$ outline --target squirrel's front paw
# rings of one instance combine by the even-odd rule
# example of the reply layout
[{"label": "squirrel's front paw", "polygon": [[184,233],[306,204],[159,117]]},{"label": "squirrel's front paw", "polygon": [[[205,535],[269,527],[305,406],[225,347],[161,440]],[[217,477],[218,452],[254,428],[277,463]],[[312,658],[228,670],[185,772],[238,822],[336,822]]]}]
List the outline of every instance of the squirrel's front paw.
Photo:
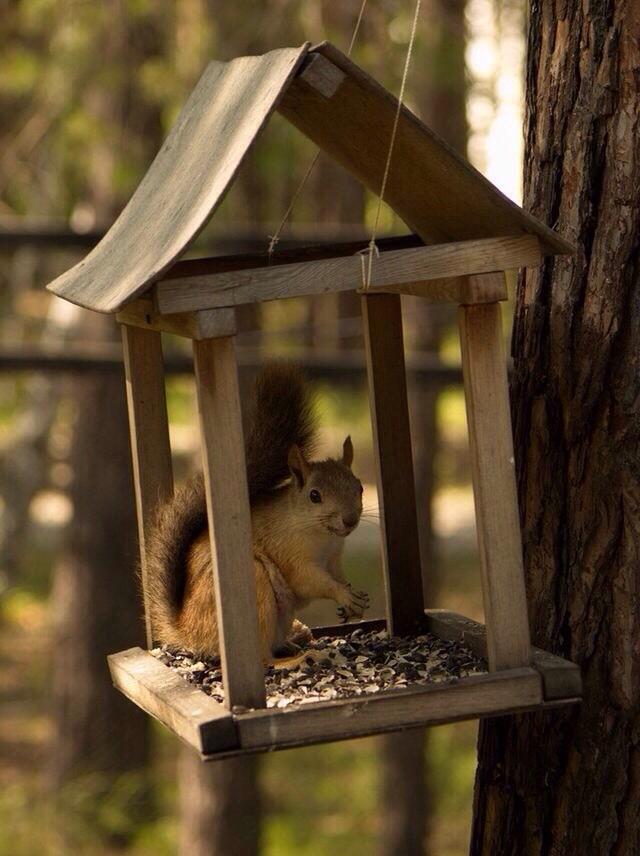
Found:
[{"label": "squirrel's front paw", "polygon": [[370,603],[369,596],[366,592],[361,592],[353,591],[350,585],[347,585],[343,591],[343,597],[339,602],[339,606],[337,613],[341,623],[345,623],[352,618],[362,618],[365,610],[369,608]]}]

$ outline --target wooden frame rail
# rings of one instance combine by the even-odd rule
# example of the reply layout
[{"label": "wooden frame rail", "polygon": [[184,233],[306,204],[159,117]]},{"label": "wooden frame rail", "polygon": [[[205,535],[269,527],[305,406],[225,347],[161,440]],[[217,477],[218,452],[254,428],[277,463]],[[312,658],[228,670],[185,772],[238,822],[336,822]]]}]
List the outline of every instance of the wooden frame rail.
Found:
[{"label": "wooden frame rail", "polygon": [[490,668],[496,670],[529,665],[530,641],[522,553],[522,548],[504,342],[499,303],[459,307],[459,318],[463,371],[471,460],[484,608],[488,631],[488,656]]},{"label": "wooden frame rail", "polygon": [[198,341],[211,338],[235,335],[238,331],[235,311],[231,308],[225,308],[168,315],[161,315],[155,307],[153,300],[149,297],[143,297],[132,301],[116,315],[116,322],[153,331],[170,333]]},{"label": "wooden frame rail", "polygon": [[257,598],[252,546],[250,514],[235,346],[233,336],[193,342],[198,406],[202,438],[203,468],[207,503],[219,642],[227,706],[260,707],[265,706],[265,686],[258,626]]},{"label": "wooden frame rail", "polygon": [[383,553],[383,568],[388,622],[392,633],[400,635],[413,633],[421,622],[424,606],[422,574],[404,355],[401,297],[395,294],[364,294],[361,299],[368,375],[368,386],[375,455]]},{"label": "wooden frame rail", "polygon": [[[451,301],[459,303],[483,303],[506,299],[506,292],[503,281],[478,279],[472,275],[540,265],[542,257],[539,242],[535,236],[493,238],[380,252],[373,263],[371,283],[366,291],[373,293],[403,293],[417,295],[432,301]],[[363,257],[356,254],[294,264],[282,264],[226,270],[221,262],[222,271],[216,271],[216,259],[201,260],[199,272],[192,275],[166,276],[154,286],[155,305],[162,315],[246,304],[271,300],[361,289],[363,282]]]},{"label": "wooden frame rail", "polygon": [[153,626],[147,598],[147,580],[146,535],[160,504],[169,500],[173,494],[173,475],[166,400],[161,336],[160,332],[123,325],[122,330],[127,395],[141,566],[141,578],[145,617],[147,646],[153,644]]}]

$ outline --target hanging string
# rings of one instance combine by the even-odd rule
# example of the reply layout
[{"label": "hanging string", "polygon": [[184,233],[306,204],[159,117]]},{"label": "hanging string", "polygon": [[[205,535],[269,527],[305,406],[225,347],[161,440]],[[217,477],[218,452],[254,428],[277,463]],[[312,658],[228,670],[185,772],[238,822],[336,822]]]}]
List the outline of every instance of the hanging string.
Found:
[{"label": "hanging string", "polygon": [[359,12],[354,28],[346,56],[350,57],[358,35],[364,12],[368,0],[363,0]]},{"label": "hanging string", "polygon": [[[360,252],[362,261],[363,281],[363,290],[367,291],[370,286],[372,273],[373,257],[379,255],[376,240],[381,211],[384,200],[402,107],[409,68],[414,46],[421,3],[421,0],[416,0],[416,3],[410,36],[405,61],[398,100],[382,182],[378,200],[377,210],[368,247]],[[364,272],[364,254],[368,254],[368,264],[365,279]]]},{"label": "hanging string", "polygon": [[[321,154],[321,150],[319,148],[315,154],[307,169],[295,191],[281,221],[273,234],[269,236],[268,253],[269,261],[271,257],[280,238],[281,233],[288,221],[295,206],[297,199],[305,186]],[[347,57],[350,57],[356,41],[360,28],[364,13],[368,0],[362,0],[361,6],[356,21],[347,52]]]}]

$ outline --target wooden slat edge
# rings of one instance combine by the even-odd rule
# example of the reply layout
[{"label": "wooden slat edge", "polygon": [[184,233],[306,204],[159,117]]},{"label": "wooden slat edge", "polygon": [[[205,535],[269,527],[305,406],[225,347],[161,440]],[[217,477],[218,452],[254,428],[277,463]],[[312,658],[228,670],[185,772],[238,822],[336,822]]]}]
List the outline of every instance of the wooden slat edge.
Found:
[{"label": "wooden slat edge", "polygon": [[238,747],[238,737],[231,714],[198,688],[191,685],[181,676],[147,652],[137,647],[108,656],[108,663],[114,686],[137,705],[166,726],[185,742],[203,754]]},{"label": "wooden slat edge", "polygon": [[[161,314],[178,313],[279,299],[359,289],[363,284],[362,256],[351,255],[293,264],[271,265],[227,272],[195,275],[170,279],[166,277],[156,283],[154,291],[157,308]],[[539,265],[542,258],[538,238],[527,235],[518,237],[503,237],[450,243],[381,252],[373,262],[371,282],[367,290],[372,293],[418,293],[426,299],[468,302],[469,285],[457,278]],[[480,289],[476,288],[476,303],[487,299]]]},{"label": "wooden slat edge", "polygon": [[293,745],[344,739],[423,725],[439,724],[477,717],[521,711],[537,707],[543,702],[540,674],[533,668],[519,668],[486,675],[474,676],[421,689],[395,690],[364,698],[346,699],[281,710],[252,711],[234,716],[242,749],[258,748],[268,751],[283,745]]},{"label": "wooden slat edge", "polygon": [[[582,681],[579,667],[570,661],[536,647],[532,646],[532,664],[542,677],[545,699],[552,700],[582,696]],[[444,610],[428,610],[425,612],[428,630],[441,638],[460,642],[466,645],[478,656],[486,657],[486,630],[484,626],[459,614]]]},{"label": "wooden slat edge", "polygon": [[[234,757],[261,754],[266,751],[276,751],[290,749],[300,745],[309,745],[310,741],[303,743],[285,743],[271,747],[267,750],[262,747],[244,748],[237,748],[233,750],[227,750],[211,754],[200,754],[201,761],[208,762],[223,760]],[[568,705],[581,704],[582,697],[570,697],[556,700],[545,700],[531,707],[513,711],[507,710],[492,714],[497,716],[508,715],[512,713],[523,713],[564,708]],[[382,729],[375,733],[382,734],[391,731],[398,731],[424,727],[422,723],[401,728]],[[431,722],[428,726],[447,724],[442,722]],[[321,735],[313,743],[323,743]],[[479,717],[479,719],[486,719],[492,716],[488,714]],[[346,737],[342,739],[350,739]]]},{"label": "wooden slat edge", "polygon": [[[368,239],[363,231],[362,237],[357,240],[311,244],[281,249],[279,244],[271,256],[267,251],[239,253],[179,260],[164,273],[162,279],[174,279],[262,267],[301,263],[337,257],[351,256],[366,248]],[[425,242],[416,234],[382,237],[376,241],[380,252],[424,246]]]},{"label": "wooden slat edge", "polygon": [[385,618],[371,619],[333,625],[312,627],[310,628],[315,638],[341,636],[353,633],[356,630],[361,630],[365,633],[376,631],[386,630],[387,622]]},{"label": "wooden slat edge", "polygon": [[522,543],[518,502],[504,337],[499,303],[461,306],[458,311],[464,386],[481,580],[487,635],[488,660],[491,671],[531,664],[531,649],[522,555]]},{"label": "wooden slat edge", "polygon": [[213,577],[219,644],[226,708],[241,705],[248,708],[258,708],[266,705],[263,659],[257,604],[256,577],[251,546],[251,523],[235,345],[233,336],[193,342],[197,402],[199,415],[210,546],[212,559],[211,567],[208,571]]},{"label": "wooden slat edge", "polygon": [[399,295],[366,294],[361,298],[363,330],[367,363],[368,388],[379,504],[383,573],[387,617],[390,631],[396,634],[414,633],[423,621],[424,597],[419,534],[406,377],[401,300]]},{"label": "wooden slat edge", "polygon": [[150,297],[142,297],[132,301],[115,315],[118,323],[154,331],[170,333],[196,340],[228,336],[237,334],[236,314],[233,308],[223,308],[200,311],[162,315],[156,310],[153,301]]},{"label": "wooden slat edge", "polygon": [[154,631],[147,584],[147,537],[160,505],[173,496],[173,473],[166,398],[164,365],[161,338],[159,332],[123,325],[122,332],[128,415],[141,565],[140,569],[145,620],[147,649],[153,646]]},{"label": "wooden slat edge", "polygon": [[[424,282],[406,283],[391,285],[386,288],[375,288],[371,290],[375,293],[397,293],[410,296],[416,296],[429,303],[441,303],[448,302],[462,304],[490,303],[507,300],[508,296],[504,271],[435,279]],[[359,293],[366,293],[367,289],[360,289]]]}]

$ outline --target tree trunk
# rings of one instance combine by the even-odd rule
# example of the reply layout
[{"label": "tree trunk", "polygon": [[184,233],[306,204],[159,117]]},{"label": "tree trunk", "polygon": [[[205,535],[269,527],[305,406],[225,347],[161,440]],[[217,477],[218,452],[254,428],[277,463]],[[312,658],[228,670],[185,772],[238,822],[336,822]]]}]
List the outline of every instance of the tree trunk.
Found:
[{"label": "tree trunk", "polygon": [[[465,154],[467,137],[465,59],[465,0],[430,0],[422,18],[427,60],[420,83],[422,114],[425,122],[461,153]],[[382,737],[383,784],[382,788],[383,821],[380,856],[421,856],[426,852],[431,815],[428,782],[428,730],[411,730]],[[433,526],[433,505],[435,490],[435,465],[439,442],[437,420],[438,389],[422,381],[410,388],[411,416],[417,501],[420,524],[420,545],[426,606],[433,606],[438,591],[437,548]],[[413,348],[423,354],[438,353],[445,327],[454,321],[454,315],[442,307],[429,305],[419,299],[403,298],[408,338]]]},{"label": "tree trunk", "polygon": [[383,810],[383,820],[381,842],[381,853],[385,856],[406,856],[425,853],[425,837],[427,828],[428,798],[428,781],[425,760],[425,731],[421,729],[400,732],[381,739],[382,786],[381,803]]},{"label": "tree trunk", "polygon": [[192,750],[185,750],[180,756],[180,856],[254,856],[260,851],[261,807],[261,798],[256,757],[250,756],[209,763],[202,763]]},{"label": "tree trunk", "polygon": [[[78,409],[71,457],[73,480],[70,494],[74,511],[65,553],[56,569],[52,597],[56,628],[52,687],[54,706],[55,737],[52,746],[52,773],[54,786],[59,787],[83,772],[103,777],[105,789],[118,774],[143,769],[148,762],[149,746],[146,716],[113,688],[106,663],[106,655],[144,642],[140,600],[135,577],[137,542],[124,382],[121,372],[81,376],[73,381],[74,400]],[[95,314],[87,319],[94,334],[114,322]]]},{"label": "tree trunk", "polygon": [[531,5],[527,81],[526,207],[577,245],[575,257],[547,261],[541,269],[529,272],[518,290],[513,346],[514,361],[513,412],[526,570],[533,643],[576,661],[582,668],[585,696],[582,706],[530,716],[505,718],[484,723],[480,734],[472,854],[500,854],[631,856],[640,852],[640,663],[637,649],[640,630],[640,419],[638,408],[640,367],[640,205],[640,100],[638,87],[640,11],[635,0],[564,4],[540,0]]},{"label": "tree trunk", "polygon": [[[119,372],[74,378],[71,393],[78,412],[71,456],[73,479],[70,493],[74,509],[67,549],[54,574],[53,603],[56,620],[53,672],[53,692],[56,735],[52,747],[52,780],[57,788],[85,773],[84,787],[96,786],[97,792],[91,810],[96,812],[96,821],[106,816],[100,798],[120,776],[133,772],[141,788],[128,801],[129,824],[124,836],[135,826],[130,817],[141,818],[149,809],[147,769],[150,751],[149,718],[112,688],[105,655],[139,644],[144,645],[142,606],[135,574],[138,559],[136,521],[124,376]],[[163,46],[160,28],[147,19],[127,16],[120,0],[109,0],[101,6],[96,38],[100,40],[102,67],[127,66],[127,75],[90,77],[82,90],[82,105],[101,129],[120,128],[125,141],[120,151],[106,131],[98,135],[91,149],[83,201],[99,223],[113,219],[121,206],[117,177],[123,149],[154,151],[161,131],[159,107],[142,97],[137,87],[139,70],[145,61],[160,54]],[[88,341],[120,340],[113,319],[86,312],[80,329]]]}]

